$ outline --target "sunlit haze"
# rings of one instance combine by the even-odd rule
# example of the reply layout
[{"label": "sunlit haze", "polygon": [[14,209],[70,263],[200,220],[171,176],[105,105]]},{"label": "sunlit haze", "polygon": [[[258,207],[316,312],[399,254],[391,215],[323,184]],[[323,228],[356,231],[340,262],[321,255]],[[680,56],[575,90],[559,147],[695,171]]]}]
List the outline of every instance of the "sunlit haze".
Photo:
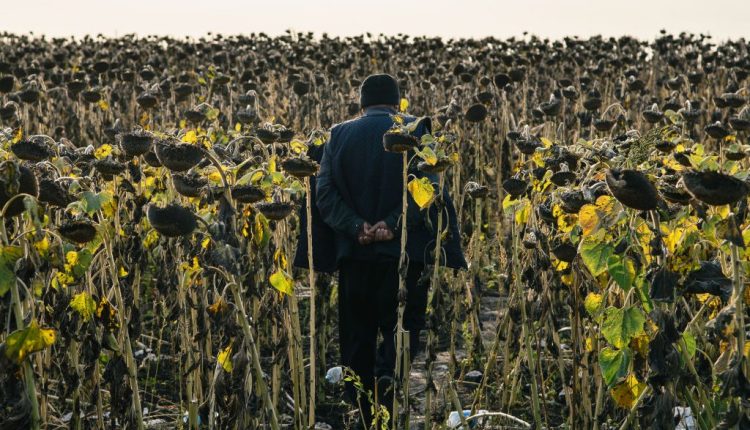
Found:
[{"label": "sunlit haze", "polygon": [[129,33],[181,36],[201,36],[209,32],[228,34],[263,32],[273,35],[282,33],[287,29],[335,35],[352,35],[367,32],[391,34],[436,35],[447,37],[521,36],[524,31],[544,37],[559,38],[568,35],[588,36],[598,34],[609,36],[629,35],[649,39],[655,37],[662,28],[675,33],[683,31],[708,33],[718,40],[750,36],[747,19],[750,14],[750,0],[632,0],[624,1],[602,0],[465,0],[459,1],[437,0],[428,1],[388,0],[362,2],[349,0],[279,0],[275,1],[199,0],[21,0],[5,2],[0,15],[0,30],[21,33],[33,32],[50,36],[81,36],[87,34],[113,36]]}]

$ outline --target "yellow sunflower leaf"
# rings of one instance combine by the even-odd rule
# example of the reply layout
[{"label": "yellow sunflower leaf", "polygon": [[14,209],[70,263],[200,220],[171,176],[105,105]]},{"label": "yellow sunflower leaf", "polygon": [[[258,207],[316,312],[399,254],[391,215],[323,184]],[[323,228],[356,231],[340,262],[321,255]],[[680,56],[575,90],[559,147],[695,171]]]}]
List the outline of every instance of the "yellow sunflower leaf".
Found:
[{"label": "yellow sunflower leaf", "polygon": [[222,367],[227,373],[231,373],[233,369],[233,364],[231,359],[232,353],[232,348],[231,344],[224,349],[220,351],[217,357],[217,360]]},{"label": "yellow sunflower leaf", "polygon": [[108,144],[103,144],[95,150],[94,154],[97,159],[102,159],[107,157],[111,155],[112,153],[112,146]]},{"label": "yellow sunflower leaf", "polygon": [[300,154],[306,151],[307,147],[304,142],[301,141],[297,139],[293,139],[290,143],[290,148],[294,154]]},{"label": "yellow sunflower leaf", "polygon": [[421,209],[428,207],[434,199],[435,195],[435,190],[428,178],[421,178],[419,179],[414,179],[408,183],[407,188],[414,200]]},{"label": "yellow sunflower leaf", "polygon": [[650,338],[645,332],[641,334],[636,336],[632,338],[629,345],[631,349],[635,351],[643,357],[648,357],[649,346]]},{"label": "yellow sunflower leaf", "polygon": [[261,181],[265,175],[264,172],[259,170],[260,171],[256,171],[249,177],[249,182],[253,183],[257,183]]},{"label": "yellow sunflower leaf", "polygon": [[193,130],[189,130],[182,139],[182,142],[189,143],[196,143],[198,139],[197,140],[197,135],[195,131]]},{"label": "yellow sunflower leaf", "polygon": [[23,128],[20,127],[14,130],[14,135],[11,141],[12,144],[18,143],[23,137]]},{"label": "yellow sunflower leaf", "polygon": [[556,271],[563,271],[567,269],[570,265],[570,263],[555,259],[554,258],[553,263]]},{"label": "yellow sunflower leaf", "polygon": [[222,183],[222,178],[221,173],[217,170],[214,169],[209,173],[208,178],[212,183]]},{"label": "yellow sunflower leaf", "polygon": [[157,242],[159,238],[159,233],[155,230],[150,230],[146,235],[145,239],[143,241],[143,245],[147,248],[151,248],[153,244]]},{"label": "yellow sunflower leaf", "polygon": [[565,233],[569,233],[575,226],[577,222],[577,215],[564,213],[557,218],[558,229],[559,228],[561,232]]},{"label": "yellow sunflower leaf", "polygon": [[624,380],[613,387],[609,392],[618,406],[628,409],[632,408],[638,398],[645,388],[645,384],[638,381],[634,375],[630,374]]},{"label": "yellow sunflower leaf", "polygon": [[271,174],[272,173],[276,172],[276,156],[274,155],[272,156],[271,156],[268,162],[268,170]]},{"label": "yellow sunflower leaf", "polygon": [[587,236],[597,229],[601,223],[601,225],[607,225],[606,221],[612,213],[615,207],[615,199],[607,195],[598,197],[595,204],[586,204],[579,210],[578,217],[578,223],[581,227],[583,236]]},{"label": "yellow sunflower leaf", "polygon": [[505,210],[509,209],[513,207],[517,204],[517,200],[512,198],[510,194],[506,194],[503,200],[502,205],[503,209]]},{"label": "yellow sunflower leaf", "polygon": [[603,296],[600,294],[592,292],[589,292],[584,301],[584,306],[586,310],[589,314],[593,316],[597,314],[601,310],[601,306],[603,301]]},{"label": "yellow sunflower leaf", "polygon": [[17,330],[9,335],[5,342],[5,351],[6,357],[20,364],[29,354],[40,351],[54,343],[56,339],[56,335],[55,330],[39,327],[36,321],[32,321],[29,326],[23,329]]},{"label": "yellow sunflower leaf", "polygon": [[597,207],[592,204],[585,204],[580,210],[578,214],[578,222],[582,229],[582,234],[584,237],[587,236],[596,229],[599,223],[599,217],[597,211]]},{"label": "yellow sunflower leaf", "polygon": [[270,238],[270,233],[268,221],[262,214],[258,213],[255,218],[252,231],[253,235],[253,239],[256,245],[263,247],[267,244]]},{"label": "yellow sunflower leaf", "polygon": [[729,216],[730,212],[730,208],[729,205],[722,205],[724,206],[720,206],[716,207],[716,212],[720,217],[721,219],[725,219]]},{"label": "yellow sunflower leaf", "polygon": [[525,225],[530,215],[531,209],[531,205],[529,200],[524,198],[520,200],[518,205],[515,210],[515,221],[517,225]]},{"label": "yellow sunflower leaf", "polygon": [[207,307],[207,311],[213,315],[218,315],[224,313],[229,308],[227,303],[221,298],[219,298],[216,302],[212,304]]},{"label": "yellow sunflower leaf", "polygon": [[429,146],[425,146],[422,150],[418,152],[418,154],[424,161],[430,165],[434,165],[438,162],[438,158],[434,151]]},{"label": "yellow sunflower leaf", "polygon": [[42,240],[34,243],[34,247],[36,248],[37,252],[43,255],[44,255],[48,252],[50,244],[49,240],[48,239],[46,235]]},{"label": "yellow sunflower leaf", "polygon": [[612,196],[606,195],[602,195],[597,198],[595,203],[598,209],[605,215],[611,215],[614,210],[616,206],[617,201]]},{"label": "yellow sunflower leaf", "polygon": [[287,295],[291,295],[293,291],[293,281],[286,273],[281,270],[278,270],[269,277],[269,281],[273,287],[282,293]]},{"label": "yellow sunflower leaf", "polygon": [[400,112],[406,112],[409,106],[409,103],[407,99],[405,98],[401,98],[400,102],[399,107]]},{"label": "yellow sunflower leaf", "polygon": [[78,258],[78,253],[75,251],[71,250],[66,253],[66,262],[71,266],[75,266],[77,263],[79,259]]},{"label": "yellow sunflower leaf", "polygon": [[88,322],[92,318],[96,311],[97,305],[96,301],[86,292],[82,292],[73,296],[69,304],[70,308],[74,310],[80,315],[84,322]]},{"label": "yellow sunflower leaf", "polygon": [[274,254],[274,260],[276,265],[282,270],[286,270],[288,265],[286,256],[285,255],[282,250],[278,249],[277,249]]},{"label": "yellow sunflower leaf", "polygon": [[[569,287],[572,285],[573,281],[573,277],[571,273],[568,273],[561,276],[561,280],[563,283],[565,285]],[[569,264],[565,262],[561,262],[563,263],[566,264]]]}]

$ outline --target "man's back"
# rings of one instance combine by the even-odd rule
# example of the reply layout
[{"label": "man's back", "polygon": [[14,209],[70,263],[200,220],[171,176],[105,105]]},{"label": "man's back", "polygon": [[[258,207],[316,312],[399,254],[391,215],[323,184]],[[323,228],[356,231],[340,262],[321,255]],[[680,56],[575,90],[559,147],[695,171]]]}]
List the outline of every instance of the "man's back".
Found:
[{"label": "man's back", "polygon": [[[319,188],[318,204],[322,212],[334,218],[332,226],[342,238],[336,242],[343,247],[337,254],[339,258],[344,256],[359,259],[372,259],[378,255],[396,257],[399,251],[397,241],[376,243],[371,246],[361,246],[355,243],[352,233],[356,233],[351,223],[366,222],[373,224],[378,221],[388,219],[397,220],[401,212],[402,183],[402,154],[389,153],[384,150],[382,140],[385,133],[393,124],[391,117],[396,112],[386,107],[374,107],[369,109],[360,117],[337,125],[332,128],[330,140],[326,145],[318,184]],[[351,219],[340,217],[325,210],[328,205],[326,189],[331,185],[335,187],[343,202],[357,216]]]},{"label": "man's back", "polygon": [[[336,262],[346,258],[361,260],[391,259],[396,261],[400,255],[400,245],[398,240],[379,241],[366,245],[360,245],[356,239],[364,223],[372,224],[382,220],[398,236],[400,232],[400,222],[403,186],[402,173],[402,154],[386,152],[383,147],[383,136],[393,123],[391,116],[396,113],[392,107],[369,107],[361,117],[334,126],[329,141],[326,145],[317,182],[316,203],[323,219],[335,232]],[[432,262],[431,254],[437,232],[430,229],[428,225],[436,226],[437,210],[434,205],[425,211],[421,211],[410,196],[407,218],[407,252],[411,262]],[[443,242],[443,264],[457,269],[466,266],[461,249],[455,211],[447,191],[443,190],[442,197],[449,217],[444,220],[450,230],[449,240]],[[423,121],[412,134],[417,137],[429,132],[429,121]],[[423,176],[418,170],[410,170],[409,175]],[[410,122],[416,118],[406,116],[405,121]],[[431,222],[425,223],[425,216],[430,216]],[[437,177],[430,177],[431,182],[437,183]]]}]

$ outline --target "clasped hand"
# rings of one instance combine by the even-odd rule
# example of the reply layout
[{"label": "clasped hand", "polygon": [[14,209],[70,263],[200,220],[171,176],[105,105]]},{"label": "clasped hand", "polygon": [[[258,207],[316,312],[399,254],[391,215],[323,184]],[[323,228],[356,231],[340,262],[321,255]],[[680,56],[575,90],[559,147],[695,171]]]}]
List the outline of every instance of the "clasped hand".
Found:
[{"label": "clasped hand", "polygon": [[371,225],[367,222],[364,223],[357,238],[360,245],[367,245],[374,242],[387,241],[394,239],[394,233],[383,220]]}]

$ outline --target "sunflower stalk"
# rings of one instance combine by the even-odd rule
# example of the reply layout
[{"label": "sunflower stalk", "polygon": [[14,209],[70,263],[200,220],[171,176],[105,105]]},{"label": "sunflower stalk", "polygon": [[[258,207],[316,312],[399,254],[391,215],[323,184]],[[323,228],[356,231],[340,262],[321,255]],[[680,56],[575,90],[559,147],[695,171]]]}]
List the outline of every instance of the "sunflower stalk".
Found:
[{"label": "sunflower stalk", "polygon": [[[33,367],[28,359],[25,359],[22,364],[24,378],[24,382],[31,409],[31,428],[34,430],[40,429],[41,421],[40,423],[39,403],[37,397],[35,380],[33,371]],[[17,282],[11,282],[11,296],[15,317],[15,321],[17,329],[21,329],[24,327],[23,314]]]},{"label": "sunflower stalk", "polygon": [[[404,331],[403,323],[406,295],[407,297],[406,284],[406,280],[408,265],[406,252],[407,234],[407,224],[408,192],[407,187],[409,158],[408,160],[408,152],[404,151],[402,154],[402,200],[401,223],[400,256],[398,269],[399,277],[398,302],[398,317],[396,331],[396,367],[395,372],[397,381],[399,381],[401,387],[405,387],[410,375],[401,373],[404,367],[402,362],[405,356],[405,345],[403,340],[405,333],[408,337],[408,332]],[[392,428],[398,428],[398,419],[399,403],[398,396],[395,392],[393,397],[392,420]],[[408,399],[408,392],[403,392],[404,400]]]},{"label": "sunflower stalk", "polygon": [[311,429],[315,424],[315,411],[317,386],[316,381],[317,376],[316,357],[317,324],[316,317],[316,299],[315,276],[313,254],[312,227],[311,194],[310,176],[304,178],[304,182],[306,194],[306,213],[307,221],[306,225],[307,249],[308,271],[308,279],[310,290],[310,314],[309,318],[310,334],[309,350],[310,362],[309,410],[308,417],[308,425]]},{"label": "sunflower stalk", "polygon": [[[521,268],[517,250],[519,246],[515,222],[511,222],[511,234],[513,242],[513,283],[514,293],[519,301],[522,315],[522,320],[526,323],[521,327],[525,345],[524,346],[527,356],[527,361],[531,379],[531,389],[532,411],[536,428],[542,428],[542,424],[538,384],[536,372],[536,364],[532,347],[531,323],[528,318],[526,308],[526,301],[523,295],[523,288],[520,281]],[[515,208],[512,212],[511,220],[515,220]]]},{"label": "sunflower stalk", "polygon": [[735,298],[734,298],[736,309],[735,313],[737,337],[737,347],[740,366],[743,374],[748,375],[748,368],[746,348],[745,315],[744,307],[745,303],[745,286],[742,280],[742,272],[738,247],[735,243],[730,243],[734,290]]},{"label": "sunflower stalk", "polygon": [[[432,379],[433,361],[431,357],[434,352],[434,347],[435,337],[433,324],[430,323],[427,338],[426,377],[428,383],[425,393],[425,429],[431,429],[432,417],[432,398],[433,384]],[[438,207],[436,230],[437,231],[434,250],[435,258],[434,257],[433,271],[430,283],[432,287],[434,295],[439,287],[439,274],[440,260],[442,253],[442,234],[443,214],[442,207]],[[438,173],[438,192],[441,199],[444,185],[444,174]],[[428,311],[430,319],[436,310],[432,307],[432,300],[427,300],[431,305]]]},{"label": "sunflower stalk", "polygon": [[238,311],[237,314],[251,359],[255,374],[256,386],[268,415],[269,423],[272,430],[280,430],[276,410],[271,400],[260,361],[259,352],[254,338],[253,331],[246,313],[242,295],[239,288],[239,280],[233,274],[229,285]]},{"label": "sunflower stalk", "polygon": [[110,241],[106,239],[103,242],[110,265],[110,275],[117,304],[119,310],[118,315],[126,364],[128,369],[128,377],[131,387],[133,393],[132,398],[132,406],[137,430],[144,430],[143,412],[138,385],[137,370],[137,365],[132,350],[131,340],[129,333],[128,322],[125,317],[124,313],[126,308],[121,292],[117,270],[118,265],[116,264],[112,250],[112,245]]}]

